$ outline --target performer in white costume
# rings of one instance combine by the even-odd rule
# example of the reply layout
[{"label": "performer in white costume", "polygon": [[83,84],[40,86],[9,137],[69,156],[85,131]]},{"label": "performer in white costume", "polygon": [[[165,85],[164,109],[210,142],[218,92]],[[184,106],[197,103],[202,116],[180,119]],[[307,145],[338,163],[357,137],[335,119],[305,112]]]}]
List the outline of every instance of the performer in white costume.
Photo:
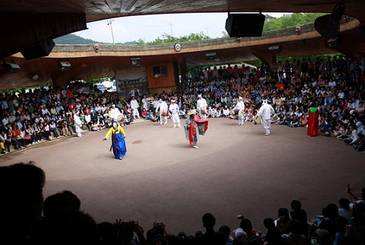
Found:
[{"label": "performer in white costume", "polygon": [[82,132],[81,125],[82,127],[82,122],[79,116],[79,112],[75,112],[73,117],[74,121],[75,129],[77,136],[80,137],[83,135],[81,134]]},{"label": "performer in white costume", "polygon": [[238,116],[238,125],[244,125],[245,117],[245,106],[243,100],[242,96],[241,98],[240,96],[239,98],[236,105],[233,110],[236,112],[237,110]]},{"label": "performer in white costume", "polygon": [[165,102],[163,98],[162,97],[159,101],[159,102],[156,109],[156,115],[158,111],[159,112],[160,118],[160,125],[165,125],[167,124],[168,110],[168,106],[166,102]]},{"label": "performer in white costume", "polygon": [[171,103],[169,107],[169,110],[171,114],[172,122],[173,120],[173,127],[176,128],[180,128],[180,124],[179,111],[179,107],[174,99],[173,100],[172,98]]},{"label": "performer in white costume", "polygon": [[148,99],[144,96],[142,100],[142,107],[144,110],[148,111]]},{"label": "performer in white costume", "polygon": [[207,101],[203,98],[201,94],[198,95],[197,106],[197,111],[200,117],[203,118],[207,118],[207,110],[208,106]]},{"label": "performer in white costume", "polygon": [[113,121],[118,121],[118,118],[121,114],[122,116],[122,114],[119,109],[114,105],[116,104],[113,104],[109,112],[109,116],[112,120]]},{"label": "performer in white costume", "polygon": [[258,109],[257,115],[260,116],[262,125],[265,130],[265,135],[267,136],[271,134],[271,118],[272,116],[275,112],[273,108],[268,102],[267,100],[263,100],[263,103],[259,110]]},{"label": "performer in white costume", "polygon": [[130,102],[130,106],[132,110],[132,114],[134,119],[139,118],[140,118],[139,111],[138,112],[139,104],[138,102],[133,96],[132,99]]}]

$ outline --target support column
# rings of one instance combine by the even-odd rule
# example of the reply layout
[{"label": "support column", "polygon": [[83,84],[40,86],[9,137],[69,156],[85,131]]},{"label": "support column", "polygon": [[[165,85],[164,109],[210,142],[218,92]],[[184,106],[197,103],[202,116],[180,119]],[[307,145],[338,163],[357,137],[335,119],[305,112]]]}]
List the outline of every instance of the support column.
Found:
[{"label": "support column", "polygon": [[256,57],[266,64],[271,68],[274,68],[276,66],[277,60],[277,55],[275,53],[259,51],[260,50],[256,50],[252,52]]}]

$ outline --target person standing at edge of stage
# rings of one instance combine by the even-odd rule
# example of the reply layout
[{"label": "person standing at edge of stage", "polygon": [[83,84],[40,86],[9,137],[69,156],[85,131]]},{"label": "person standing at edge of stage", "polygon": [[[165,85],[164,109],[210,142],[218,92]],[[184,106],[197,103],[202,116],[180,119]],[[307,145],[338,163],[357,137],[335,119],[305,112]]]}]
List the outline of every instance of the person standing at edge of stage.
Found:
[{"label": "person standing at edge of stage", "polygon": [[113,153],[116,159],[122,160],[124,157],[127,151],[126,147],[125,136],[126,136],[125,131],[123,127],[119,125],[117,121],[113,121],[112,126],[108,131],[105,136],[106,137],[102,140],[108,140],[111,136],[112,142],[111,149],[109,150],[113,150]]},{"label": "person standing at edge of stage", "polygon": [[171,103],[169,107],[169,110],[171,114],[171,116],[173,123],[173,127],[176,128],[180,128],[180,124],[179,111],[179,106],[177,104],[175,99],[171,99]]},{"label": "person standing at edge of stage", "polygon": [[83,131],[81,127],[82,127],[82,122],[79,115],[80,114],[79,111],[76,110],[74,113],[73,117],[75,129],[77,136],[77,137],[81,137],[82,135],[82,131]]},{"label": "person standing at edge of stage", "polygon": [[160,121],[160,125],[165,125],[167,124],[168,110],[168,106],[163,97],[161,97],[157,106],[156,111],[156,115],[159,110]]},{"label": "person standing at edge of stage", "polygon": [[244,125],[245,115],[244,113],[245,109],[245,105],[243,101],[243,98],[241,97],[239,97],[236,105],[233,110],[236,112],[237,110],[238,116],[238,125]]},{"label": "person standing at edge of stage", "polygon": [[272,106],[269,104],[267,99],[264,99],[262,105],[258,111],[256,116],[260,116],[262,125],[265,130],[265,136],[269,136],[271,133],[271,118],[272,116],[275,112]]},{"label": "person standing at edge of stage", "polygon": [[134,119],[138,119],[137,118],[139,119],[140,117],[139,110],[138,112],[139,105],[138,101],[134,98],[136,97],[132,97],[131,101],[130,102],[130,106],[132,110],[132,114]]},{"label": "person standing at edge of stage", "polygon": [[112,106],[109,111],[108,116],[112,119],[110,120],[117,121],[120,116],[121,114],[122,116],[121,110],[120,112],[119,108],[117,108],[115,104],[112,104]]}]

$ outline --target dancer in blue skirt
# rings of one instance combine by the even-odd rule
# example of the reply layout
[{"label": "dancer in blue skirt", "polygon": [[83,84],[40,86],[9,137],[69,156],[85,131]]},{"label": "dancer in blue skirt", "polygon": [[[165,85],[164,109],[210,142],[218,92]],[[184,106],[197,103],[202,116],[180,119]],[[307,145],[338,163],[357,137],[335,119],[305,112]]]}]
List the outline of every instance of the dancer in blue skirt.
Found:
[{"label": "dancer in blue skirt", "polygon": [[125,131],[122,126],[120,126],[117,122],[113,122],[111,128],[110,128],[105,136],[104,140],[108,140],[111,136],[112,140],[112,144],[111,148],[113,151],[115,158],[121,160],[123,159],[127,151],[126,147],[125,138]]}]

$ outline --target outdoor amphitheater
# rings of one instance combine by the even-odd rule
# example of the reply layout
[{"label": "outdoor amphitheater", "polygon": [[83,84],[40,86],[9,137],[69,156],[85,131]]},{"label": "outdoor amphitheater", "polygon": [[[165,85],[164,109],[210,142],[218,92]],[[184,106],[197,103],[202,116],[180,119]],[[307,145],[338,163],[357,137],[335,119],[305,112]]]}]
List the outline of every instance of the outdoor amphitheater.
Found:
[{"label": "outdoor amphitheater", "polygon": [[357,1],[259,1],[184,0],[178,3],[167,1],[58,1],[53,5],[44,5],[43,1],[32,0],[16,4],[11,1],[2,1],[0,7],[4,36],[1,40],[0,95],[0,244],[63,244],[188,245],[192,244],[277,245],[365,245],[365,60],[364,3]]}]

